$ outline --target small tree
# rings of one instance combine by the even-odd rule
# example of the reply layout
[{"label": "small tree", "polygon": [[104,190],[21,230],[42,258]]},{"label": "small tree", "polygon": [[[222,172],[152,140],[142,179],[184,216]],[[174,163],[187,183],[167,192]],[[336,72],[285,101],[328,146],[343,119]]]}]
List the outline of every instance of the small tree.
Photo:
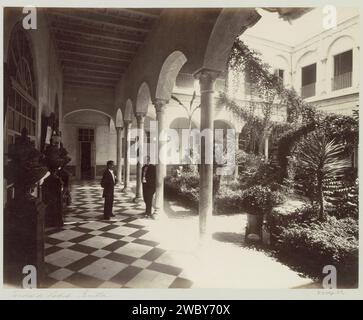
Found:
[{"label": "small tree", "polygon": [[326,187],[325,182],[339,177],[343,175],[345,170],[350,167],[350,161],[346,159],[342,159],[344,148],[343,144],[338,144],[334,141],[329,141],[321,130],[317,130],[306,136],[302,141],[297,144],[295,154],[298,161],[298,166],[303,175],[299,177],[304,182],[308,181],[309,183],[310,195],[311,199],[316,201],[319,207],[319,220],[326,220],[326,214],[325,205],[326,201],[324,192]]},{"label": "small tree", "polygon": [[[178,103],[186,112],[188,120],[188,130],[189,132],[188,137],[192,136],[191,135],[192,123],[192,119],[195,112],[200,108],[200,104],[196,105],[193,104],[196,100],[196,93],[197,92],[193,91],[193,94],[188,106],[187,106],[174,95],[171,96],[171,100],[172,99]],[[188,139],[187,153],[188,161],[190,164],[185,168],[187,171],[191,171],[195,173],[197,172],[197,166],[192,164],[192,159],[194,159],[197,154],[196,154],[195,150],[192,149],[190,145],[190,139]]]}]

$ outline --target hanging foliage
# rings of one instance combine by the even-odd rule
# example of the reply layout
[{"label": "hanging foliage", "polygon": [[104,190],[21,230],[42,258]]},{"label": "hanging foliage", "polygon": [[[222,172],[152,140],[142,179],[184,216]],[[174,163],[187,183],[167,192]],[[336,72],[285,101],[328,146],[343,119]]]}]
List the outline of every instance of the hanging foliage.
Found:
[{"label": "hanging foliage", "polygon": [[[252,86],[251,90],[252,94],[260,99],[251,103],[256,103],[262,108],[263,120],[266,122],[270,120],[271,116],[272,107],[276,105],[286,106],[287,122],[299,124],[309,122],[316,117],[317,111],[315,107],[308,104],[298,95],[294,89],[285,88],[280,78],[275,74],[271,72],[271,66],[262,61],[260,53],[251,49],[242,41],[237,39],[233,45],[228,63],[228,68],[237,74],[243,74],[248,75],[248,79]],[[221,93],[220,98],[232,111],[236,111],[236,101],[231,100],[226,93]],[[245,120],[249,120],[245,116],[251,108],[238,104],[239,109],[245,110],[236,112]]]}]

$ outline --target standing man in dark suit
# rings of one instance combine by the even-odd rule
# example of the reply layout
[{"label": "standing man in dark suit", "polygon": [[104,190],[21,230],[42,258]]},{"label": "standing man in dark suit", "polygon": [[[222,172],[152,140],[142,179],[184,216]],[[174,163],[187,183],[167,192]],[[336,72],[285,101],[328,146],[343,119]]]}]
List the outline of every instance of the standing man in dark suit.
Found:
[{"label": "standing man in dark suit", "polygon": [[103,197],[105,198],[104,207],[104,219],[109,221],[110,217],[114,217],[114,215],[112,211],[114,198],[114,187],[117,183],[118,181],[113,172],[114,162],[110,160],[110,161],[107,162],[107,169],[104,171],[103,176],[101,181],[101,185],[104,190],[103,191]]},{"label": "standing man in dark suit", "polygon": [[152,202],[156,187],[155,185],[156,181],[156,169],[155,165],[151,164],[150,163],[150,158],[148,155],[146,160],[147,160],[146,164],[142,167],[142,177],[143,195],[144,201],[146,205],[146,207],[145,216],[149,218],[153,218],[152,212]]}]

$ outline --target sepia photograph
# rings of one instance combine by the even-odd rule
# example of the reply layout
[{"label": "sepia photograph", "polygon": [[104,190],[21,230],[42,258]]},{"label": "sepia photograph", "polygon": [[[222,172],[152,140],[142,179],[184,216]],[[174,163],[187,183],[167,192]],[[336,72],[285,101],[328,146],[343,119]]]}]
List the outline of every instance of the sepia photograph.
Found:
[{"label": "sepia photograph", "polygon": [[360,7],[325,5],[285,7],[279,6],[233,7],[183,7],[135,6],[131,3],[115,2],[115,6],[78,6],[76,1],[40,6],[36,2],[30,6],[3,5],[3,193],[2,271],[4,289],[103,289],[188,289],[293,289],[330,290],[359,289],[359,211],[358,152],[360,69]]}]

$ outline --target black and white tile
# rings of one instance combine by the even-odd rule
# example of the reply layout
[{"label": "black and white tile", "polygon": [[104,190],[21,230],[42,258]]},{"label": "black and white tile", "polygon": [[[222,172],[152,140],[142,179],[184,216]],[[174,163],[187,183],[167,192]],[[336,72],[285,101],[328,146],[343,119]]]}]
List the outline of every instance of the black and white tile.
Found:
[{"label": "black and white tile", "polygon": [[103,220],[103,206],[102,191],[97,181],[93,182],[81,182],[72,184],[72,205],[65,211],[65,226],[60,230],[47,230],[45,247],[46,253],[46,277],[42,287],[55,288],[188,288],[193,287],[193,282],[184,275],[183,270],[180,266],[167,263],[170,252],[154,239],[150,231],[158,221],[144,219],[141,215],[144,211],[144,203],[133,203],[133,194],[122,194],[118,188],[115,192],[114,219],[109,221]]}]

